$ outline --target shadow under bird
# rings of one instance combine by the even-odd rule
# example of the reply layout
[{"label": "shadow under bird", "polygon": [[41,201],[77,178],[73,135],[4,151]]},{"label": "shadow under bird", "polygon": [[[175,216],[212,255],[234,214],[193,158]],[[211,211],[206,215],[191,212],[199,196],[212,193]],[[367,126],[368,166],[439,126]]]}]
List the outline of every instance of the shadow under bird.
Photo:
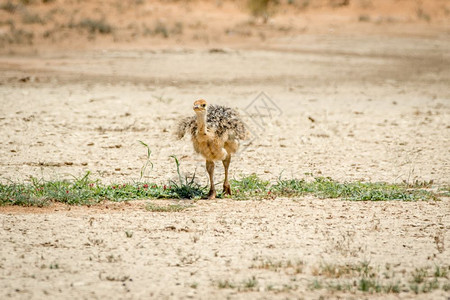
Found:
[{"label": "shadow under bird", "polygon": [[186,132],[190,132],[194,150],[206,159],[206,168],[209,175],[210,183],[210,190],[208,194],[208,199],[215,199],[216,193],[214,182],[214,175],[215,161],[222,161],[225,169],[225,177],[223,187],[223,191],[224,195],[231,195],[231,190],[228,178],[228,172],[232,154],[236,153],[239,147],[239,141],[247,138],[248,132],[244,124],[236,110],[228,107],[217,105],[209,105],[205,100],[201,99],[194,102],[193,109],[196,115],[185,118],[179,122],[177,130],[177,136],[179,139],[183,138]]}]

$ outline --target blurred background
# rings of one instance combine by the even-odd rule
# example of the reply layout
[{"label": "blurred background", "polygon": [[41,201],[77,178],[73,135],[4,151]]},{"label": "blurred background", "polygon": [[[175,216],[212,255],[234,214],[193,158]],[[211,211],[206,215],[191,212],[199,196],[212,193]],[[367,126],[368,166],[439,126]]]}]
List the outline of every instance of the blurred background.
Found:
[{"label": "blurred background", "polygon": [[244,0],[104,0],[0,0],[0,52],[5,53],[13,51],[35,51],[54,47],[58,49],[70,48],[111,47],[125,46],[142,47],[177,46],[192,46],[237,45],[260,46],[280,38],[287,38],[304,34],[362,34],[367,33],[426,34],[430,31],[440,30],[449,33],[450,15],[450,1],[444,0]]}]

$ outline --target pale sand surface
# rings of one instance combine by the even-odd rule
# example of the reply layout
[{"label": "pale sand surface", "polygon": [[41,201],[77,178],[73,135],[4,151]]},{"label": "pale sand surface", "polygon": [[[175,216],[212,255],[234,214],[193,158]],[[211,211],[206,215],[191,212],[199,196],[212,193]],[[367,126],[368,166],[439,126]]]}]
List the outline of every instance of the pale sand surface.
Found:
[{"label": "pale sand surface", "polygon": [[[223,51],[209,51],[210,47],[179,47],[140,49],[61,51],[42,51],[37,54],[0,56],[0,173],[2,182],[27,181],[30,176],[47,179],[70,178],[92,172],[91,176],[105,182],[131,182],[139,179],[140,169],[145,161],[146,149],[137,141],[142,140],[151,147],[154,167],[143,180],[163,183],[176,178],[175,164],[169,156],[175,154],[181,159],[183,173],[190,176],[196,170],[200,183],[207,182],[202,159],[194,154],[189,139],[176,141],[172,133],[177,120],[192,113],[192,102],[201,97],[211,102],[237,107],[254,134],[231,163],[231,176],[237,178],[254,173],[267,179],[327,176],[339,181],[382,181],[395,183],[433,180],[435,189],[450,184],[450,43],[447,30],[419,35],[412,30],[413,34],[375,35],[353,34],[345,35],[307,34],[278,38],[263,46],[220,47]],[[357,294],[309,289],[316,269],[323,263],[354,264],[367,260],[377,269],[390,265],[398,280],[408,284],[414,268],[448,266],[450,259],[450,201],[448,197],[436,202],[354,202],[305,197],[293,199],[238,201],[233,200],[199,201],[180,213],[157,213],[144,210],[146,201],[85,207],[70,207],[54,204],[48,208],[0,207],[0,298],[39,299],[84,299],[109,298],[132,299],[212,298],[252,299],[318,298],[363,299],[448,299],[450,294],[442,289],[429,294]],[[303,261],[302,272],[251,268],[267,258],[276,262]],[[265,92],[276,105],[272,115],[259,115],[250,105],[260,92]],[[239,284],[253,277],[259,282],[253,291],[218,288],[218,282],[227,280]],[[222,179],[223,167],[217,167],[218,179]],[[443,250],[436,238],[446,242]]]},{"label": "pale sand surface", "polygon": [[[308,289],[314,279],[314,270],[324,263],[343,264],[356,264],[367,260],[372,267],[382,269],[389,265],[397,280],[408,282],[415,268],[429,267],[432,271],[435,265],[448,266],[450,254],[448,247],[440,254],[435,242],[436,235],[447,242],[450,238],[449,198],[439,202],[355,202],[303,198],[254,201],[234,201],[230,200],[200,201],[190,208],[180,213],[152,213],[144,210],[145,201],[136,201],[126,204],[111,204],[88,208],[55,205],[51,208],[34,210],[29,208],[1,209],[1,236],[0,289],[2,298],[36,298],[95,299],[99,298],[142,299],[150,297],[160,299],[180,298],[219,299],[298,299],[338,298],[353,299],[447,299],[448,293],[441,290],[417,296],[411,293],[383,294],[342,293]],[[278,271],[254,268],[268,260],[275,262],[304,262],[300,272],[282,268]],[[238,285],[254,276],[258,283],[254,291],[240,291],[236,289],[219,289],[218,284],[227,280]],[[278,291],[287,286],[291,287],[283,292],[267,291],[271,287]],[[57,264],[57,269],[49,268]]]}]

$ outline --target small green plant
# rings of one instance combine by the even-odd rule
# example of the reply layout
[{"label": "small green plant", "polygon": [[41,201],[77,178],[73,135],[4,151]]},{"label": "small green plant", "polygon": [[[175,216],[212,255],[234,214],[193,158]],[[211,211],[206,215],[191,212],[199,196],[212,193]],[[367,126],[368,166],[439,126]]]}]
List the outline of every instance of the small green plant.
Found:
[{"label": "small green plant", "polygon": [[359,16],[359,19],[358,17],[359,22],[370,22],[371,19],[369,15],[365,14],[363,14]]},{"label": "small green plant", "polygon": [[412,281],[415,283],[419,284],[424,282],[425,278],[427,278],[428,274],[428,272],[426,268],[416,268],[414,273],[411,275],[413,276]]},{"label": "small green plant", "polygon": [[44,20],[37,14],[32,14],[26,13],[23,17],[22,19],[23,23],[28,24],[44,24]]},{"label": "small green plant", "polygon": [[352,289],[352,285],[348,284],[349,283],[333,282],[327,282],[326,285],[327,290],[336,291],[351,291]]},{"label": "small green plant", "polygon": [[403,181],[407,188],[430,188],[432,187],[434,182],[433,180],[425,181],[416,180],[411,182],[409,182],[406,180]]},{"label": "small green plant", "polygon": [[434,278],[436,279],[430,280],[425,281],[423,285],[422,286],[422,292],[424,293],[428,293],[433,291],[434,290],[439,289],[439,283],[437,279],[438,278]]},{"label": "small green plant", "polygon": [[238,291],[248,291],[252,290],[258,286],[258,282],[255,276],[252,276],[252,277],[242,281],[240,283],[236,283],[232,281],[228,280],[222,280],[216,281],[216,284],[219,289],[238,289]]},{"label": "small green plant", "polygon": [[271,14],[273,13],[270,6],[271,3],[276,3],[276,1],[270,0],[248,0],[247,4],[250,11],[253,16],[258,18],[259,17],[263,18],[262,19],[265,24],[268,20]]},{"label": "small green plant", "polygon": [[145,208],[147,211],[156,212],[178,212],[182,211],[186,209],[191,206],[179,205],[180,204],[163,205],[159,205],[152,203],[148,203],[145,207]]},{"label": "small green plant", "polygon": [[322,284],[319,280],[315,279],[309,284],[309,288],[312,290],[322,289],[323,285]]},{"label": "small green plant", "polygon": [[358,290],[365,292],[375,292],[379,293],[382,289],[382,288],[378,282],[372,279],[365,278],[361,278],[359,281],[358,286]]},{"label": "small green plant", "polygon": [[196,282],[194,282],[190,284],[190,287],[194,289],[197,289],[199,284]]},{"label": "small green plant", "polygon": [[443,290],[446,291],[450,291],[450,283],[444,283],[442,287]]},{"label": "small green plant", "polygon": [[263,269],[272,270],[276,272],[280,270],[283,266],[283,262],[279,261],[280,262],[273,262],[273,261],[269,259],[265,259],[265,260],[260,261],[260,263],[255,265],[252,265],[251,268],[259,269]]},{"label": "small green plant", "polygon": [[314,273],[328,278],[332,278],[351,277],[356,276],[366,278],[374,277],[373,269],[370,265],[370,263],[366,261],[363,261],[356,264],[343,264],[343,265],[331,263],[321,263],[319,268],[314,269]]},{"label": "small green plant", "polygon": [[221,280],[217,282],[217,285],[219,289],[232,289],[236,288],[236,285],[232,282],[228,280]]},{"label": "small green plant", "polygon": [[359,274],[360,276],[367,277],[373,277],[376,275],[373,273],[373,269],[371,265],[370,267],[370,262],[368,261],[362,261],[354,267]]},{"label": "small green plant", "polygon": [[150,159],[151,154],[152,152],[147,144],[140,140],[139,141],[147,150],[147,154],[146,161],[142,167],[141,166],[140,174],[140,178],[139,180],[140,182],[145,174],[146,168],[150,165],[152,171],[154,166]]},{"label": "small green plant", "polygon": [[244,288],[249,289],[255,288],[258,284],[258,282],[255,277],[256,276],[252,276],[252,277],[244,281],[243,284]]},{"label": "small green plant", "polygon": [[174,26],[171,31],[172,34],[182,34],[183,32],[183,23],[179,22],[176,22],[174,25]]},{"label": "small green plant", "polygon": [[320,272],[319,274],[326,277],[335,278],[339,278],[346,275],[351,274],[353,270],[350,266],[345,265],[341,266],[328,263],[324,263],[320,265]]},{"label": "small green plant", "polygon": [[447,278],[448,272],[448,267],[446,270],[446,268],[439,265],[435,265],[434,277],[439,278]]},{"label": "small green plant", "polygon": [[17,5],[10,1],[8,1],[5,3],[0,5],[0,9],[7,11],[9,13],[14,13],[16,10],[18,6],[19,5]]},{"label": "small green plant", "polygon": [[108,281],[124,282],[130,279],[130,276],[126,275],[122,276],[111,276],[109,275],[104,278]]},{"label": "small green plant", "polygon": [[415,294],[419,294],[420,290],[419,288],[419,284],[415,283],[411,283],[410,286],[411,291],[415,293]]},{"label": "small green plant", "polygon": [[419,7],[417,10],[417,15],[418,19],[421,19],[427,21],[425,22],[430,22],[431,20],[431,16],[427,13],[424,11],[422,7]]},{"label": "small green plant", "polygon": [[159,21],[155,24],[155,26],[154,31],[153,31],[155,35],[160,35],[165,38],[168,38],[169,36],[169,31],[166,25]]},{"label": "small green plant", "polygon": [[11,44],[20,44],[31,45],[33,44],[34,34],[33,32],[24,30],[25,29],[18,29],[13,25],[11,25],[9,34],[5,35],[4,40]]},{"label": "small green plant", "polygon": [[180,163],[178,159],[174,154],[169,157],[173,158],[176,164],[176,168],[178,176],[179,181],[178,183],[174,181],[170,181],[172,188],[171,190],[173,197],[184,199],[198,199],[205,195],[205,188],[200,186],[199,184],[195,182],[195,171],[191,178],[185,177],[183,181],[180,169]]},{"label": "small green plant", "polygon": [[250,268],[257,269],[263,269],[272,271],[277,272],[283,271],[288,274],[298,274],[302,273],[303,269],[304,263],[303,261],[299,260],[292,262],[291,260],[283,261],[282,260],[278,261],[274,261],[271,259],[261,259],[257,264],[253,264]]},{"label": "small green plant", "polygon": [[438,189],[438,193],[443,196],[448,197],[450,197],[450,185],[447,185],[443,186]]},{"label": "small green plant", "polygon": [[119,257],[117,257],[112,254],[108,255],[106,257],[107,262],[110,263],[115,263],[121,261],[120,255]]},{"label": "small green plant", "polygon": [[394,282],[396,283],[389,283],[383,287],[383,291],[386,293],[400,293],[401,289],[400,287],[400,283],[398,282]]},{"label": "small green plant", "polygon": [[107,34],[111,33],[113,29],[111,25],[109,24],[104,20],[95,20],[88,18],[82,20],[79,24],[80,27],[85,28],[91,33],[93,34],[97,32],[101,34]]}]

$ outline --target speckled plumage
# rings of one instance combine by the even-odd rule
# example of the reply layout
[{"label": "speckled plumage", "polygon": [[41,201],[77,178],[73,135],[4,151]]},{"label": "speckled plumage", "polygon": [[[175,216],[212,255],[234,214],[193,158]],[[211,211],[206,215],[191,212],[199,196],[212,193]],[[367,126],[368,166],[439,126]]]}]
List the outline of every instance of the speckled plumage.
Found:
[{"label": "speckled plumage", "polygon": [[[226,134],[238,139],[245,139],[248,134],[247,130],[238,113],[234,109],[218,105],[209,105],[207,112],[207,120],[206,127],[221,139]],[[179,139],[183,138],[186,132],[189,131],[193,137],[196,135],[198,130],[197,121],[197,117],[194,115],[183,119],[178,123],[177,136]]]}]

